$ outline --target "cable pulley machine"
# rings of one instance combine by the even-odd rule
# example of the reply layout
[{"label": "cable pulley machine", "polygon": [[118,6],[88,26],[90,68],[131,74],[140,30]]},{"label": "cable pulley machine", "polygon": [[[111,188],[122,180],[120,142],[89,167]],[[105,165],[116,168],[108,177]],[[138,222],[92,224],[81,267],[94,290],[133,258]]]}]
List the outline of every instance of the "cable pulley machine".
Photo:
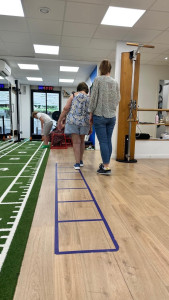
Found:
[{"label": "cable pulley machine", "polygon": [[135,138],[137,118],[137,107],[138,91],[139,79],[140,59],[140,55],[139,51],[141,47],[148,48],[154,48],[154,46],[134,43],[125,43],[129,46],[135,46],[138,48],[130,52],[126,52],[122,53],[121,60],[121,79],[120,84],[121,100],[119,106],[119,117],[118,130],[117,153],[117,161],[122,162],[131,163],[138,161],[134,159],[135,143]]}]

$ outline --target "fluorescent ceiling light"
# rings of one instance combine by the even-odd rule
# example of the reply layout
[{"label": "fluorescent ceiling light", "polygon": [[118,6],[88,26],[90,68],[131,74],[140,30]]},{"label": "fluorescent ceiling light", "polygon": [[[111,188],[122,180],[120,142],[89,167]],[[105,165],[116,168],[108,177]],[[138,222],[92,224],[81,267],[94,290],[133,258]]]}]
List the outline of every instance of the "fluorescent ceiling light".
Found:
[{"label": "fluorescent ceiling light", "polygon": [[32,81],[43,81],[43,79],[42,78],[32,77],[27,77],[26,76],[27,80]]},{"label": "fluorescent ceiling light", "polygon": [[79,68],[80,67],[72,67],[64,66],[60,66],[60,71],[71,72],[78,72]]},{"label": "fluorescent ceiling light", "polygon": [[42,45],[38,45],[34,44],[34,47],[35,53],[50,54],[58,55],[59,53],[59,46],[54,46]]},{"label": "fluorescent ceiling light", "polygon": [[74,82],[74,79],[59,79],[59,82],[72,83]]},{"label": "fluorescent ceiling light", "polygon": [[39,70],[39,69],[38,65],[34,64],[18,64],[18,65],[20,69],[24,69],[29,70],[27,69],[32,70]]},{"label": "fluorescent ceiling light", "polygon": [[4,79],[1,75],[0,78],[0,80],[3,80]]},{"label": "fluorescent ceiling light", "polygon": [[134,26],[134,25],[145,12],[145,10],[136,9],[124,8],[118,7],[114,7],[110,6],[107,11],[101,23],[101,24],[106,25],[119,26],[126,27],[130,27]]},{"label": "fluorescent ceiling light", "polygon": [[21,0],[1,0],[0,3],[0,15],[6,15],[15,16],[24,17],[24,14],[21,2]]}]

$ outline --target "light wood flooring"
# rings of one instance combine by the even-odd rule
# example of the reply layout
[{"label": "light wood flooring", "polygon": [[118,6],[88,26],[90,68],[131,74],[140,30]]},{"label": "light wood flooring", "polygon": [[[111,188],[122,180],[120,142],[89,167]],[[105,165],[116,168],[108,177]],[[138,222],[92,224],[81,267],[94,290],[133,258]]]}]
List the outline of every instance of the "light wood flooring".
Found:
[{"label": "light wood flooring", "polygon": [[[95,173],[101,160],[99,151],[85,151],[84,164],[82,172],[111,229],[120,248],[118,252],[54,255],[54,248],[55,189],[55,163],[73,165],[74,161],[72,148],[61,150],[51,150],[40,193],[34,217],[15,294],[14,300],[136,300],[169,300],[169,160],[161,159],[149,160],[141,159],[135,164],[120,163],[112,160],[111,164],[112,170],[112,176],[102,176]],[[78,226],[71,231],[70,227],[63,227],[59,233],[61,246],[65,250],[69,250],[78,245],[81,249],[95,245],[100,248],[102,240],[89,225],[87,229],[89,238],[82,241]],[[69,218],[77,215],[82,217],[84,209],[86,214],[92,213],[88,202],[85,206],[80,203],[75,205],[71,204],[61,206],[59,213],[62,218]],[[73,195],[71,190],[66,190],[64,195],[60,190],[59,201]],[[73,200],[82,196],[75,194]],[[74,180],[73,185],[80,183]],[[86,238],[86,232],[81,231],[84,235]],[[79,193],[84,192],[79,189]]]}]

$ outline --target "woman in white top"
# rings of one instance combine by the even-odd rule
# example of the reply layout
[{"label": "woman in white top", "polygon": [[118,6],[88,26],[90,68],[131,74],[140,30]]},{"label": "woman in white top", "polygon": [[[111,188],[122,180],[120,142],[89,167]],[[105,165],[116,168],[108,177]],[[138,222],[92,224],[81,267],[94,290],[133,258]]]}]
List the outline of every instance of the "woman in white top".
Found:
[{"label": "woman in white top", "polygon": [[32,113],[32,117],[40,120],[41,122],[41,135],[43,136],[44,142],[44,146],[43,144],[42,148],[47,148],[50,146],[48,145],[49,139],[49,134],[53,125],[53,121],[52,120],[47,114],[36,111],[35,111],[33,112]]},{"label": "woman in white top", "polygon": [[97,172],[98,174],[107,175],[111,175],[111,170],[109,165],[112,152],[112,137],[113,131],[116,121],[116,109],[120,100],[120,94],[119,87],[117,81],[110,76],[111,68],[111,63],[107,60],[103,60],[100,65],[99,70],[101,75],[96,78],[93,85],[90,102],[89,108],[90,116],[90,123],[93,123],[95,128],[96,134],[98,138],[100,146],[100,150],[102,159],[102,163],[101,163]]}]

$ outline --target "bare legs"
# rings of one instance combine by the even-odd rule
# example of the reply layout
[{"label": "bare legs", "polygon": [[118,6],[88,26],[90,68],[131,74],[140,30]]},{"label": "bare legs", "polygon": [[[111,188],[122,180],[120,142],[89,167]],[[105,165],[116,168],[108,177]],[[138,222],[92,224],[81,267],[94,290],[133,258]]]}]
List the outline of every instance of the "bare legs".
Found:
[{"label": "bare legs", "polygon": [[78,163],[79,164],[82,159],[83,161],[83,155],[85,146],[84,141],[84,139],[85,135],[72,134],[71,137],[72,137],[73,147],[76,163]]},{"label": "bare legs", "polygon": [[43,141],[44,139],[44,145],[48,145],[49,138],[47,138],[49,137],[44,135],[43,137],[44,137]]}]

